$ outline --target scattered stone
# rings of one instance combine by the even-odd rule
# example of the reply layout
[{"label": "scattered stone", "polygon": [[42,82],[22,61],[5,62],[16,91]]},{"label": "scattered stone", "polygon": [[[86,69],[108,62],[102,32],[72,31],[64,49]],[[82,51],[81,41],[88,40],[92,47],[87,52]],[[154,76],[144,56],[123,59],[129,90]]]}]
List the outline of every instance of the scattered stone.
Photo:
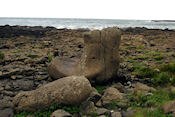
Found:
[{"label": "scattered stone", "polygon": [[111,117],[122,117],[121,113],[119,112],[112,112],[111,115]]},{"label": "scattered stone", "polygon": [[52,82],[42,86],[35,90],[31,91],[20,92],[17,96],[15,96],[13,101],[15,110],[18,111],[32,111],[41,110],[49,107],[54,104],[59,103],[61,103],[71,105],[77,105],[81,103],[87,99],[90,94],[92,90],[92,88],[90,82],[83,76],[69,76],[71,77],[66,77]]},{"label": "scattered stone", "polygon": [[3,88],[2,84],[0,84],[0,92],[4,90],[4,86]]},{"label": "scattered stone", "polygon": [[112,87],[113,87],[117,89],[121,92],[124,92],[125,88],[124,85],[121,84],[121,83],[117,83],[111,86]]},{"label": "scattered stone", "polygon": [[83,113],[89,115],[87,114],[91,114],[95,112],[95,107],[94,102],[88,101],[83,102],[80,106],[80,108]]},{"label": "scattered stone", "polygon": [[127,107],[128,106],[127,103],[122,102],[118,102],[117,105],[118,107],[123,109]]},{"label": "scattered stone", "polygon": [[81,114],[82,113],[74,113],[72,117],[82,117]]},{"label": "scattered stone", "polygon": [[107,115],[105,114],[109,115],[110,111],[104,108],[96,108],[95,111],[98,115],[105,115],[103,114]]},{"label": "scattered stone", "polygon": [[32,115],[27,115],[29,116],[25,116],[28,117],[36,117]]},{"label": "scattered stone", "polygon": [[102,106],[102,101],[100,99],[95,105],[98,107],[102,107],[103,105]]},{"label": "scattered stone", "polygon": [[124,90],[125,88],[124,93],[126,94],[130,94],[134,93],[135,89],[134,88],[130,88],[127,86],[125,86]]},{"label": "scattered stone", "polygon": [[1,77],[3,73],[1,72],[3,71],[0,71],[0,75]]},{"label": "scattered stone", "polygon": [[161,70],[157,68],[155,69],[154,70],[155,73],[159,73],[160,71]]},{"label": "scattered stone", "polygon": [[59,109],[60,110],[57,110],[52,113],[50,117],[72,117],[72,115],[67,112],[63,110]]},{"label": "scattered stone", "polygon": [[98,117],[107,117],[105,115],[101,115]]},{"label": "scattered stone", "polygon": [[102,100],[102,104],[104,105],[108,105],[108,104],[112,103],[117,100],[121,100],[123,97],[122,93],[119,92],[116,88],[110,87],[105,90],[103,95],[101,99]]},{"label": "scattered stone", "polygon": [[175,112],[175,101],[170,101],[172,102],[165,103],[162,107],[163,113],[167,114],[168,113]]},{"label": "scattered stone", "polygon": [[137,111],[131,108],[128,108],[126,112],[122,112],[122,117],[132,117],[136,112]]},{"label": "scattered stone", "polygon": [[88,100],[94,102],[95,104],[100,100],[101,96],[101,94],[99,94],[97,90],[94,88],[93,88],[92,92],[91,92],[89,97]]},{"label": "scattered stone", "polygon": [[156,89],[152,87],[150,87],[144,84],[137,82],[135,85],[135,89],[133,90],[137,91],[141,91],[141,93],[146,94],[150,92],[151,91],[156,91]]},{"label": "scattered stone", "polygon": [[171,86],[170,89],[171,92],[175,92],[175,87],[173,86]]}]

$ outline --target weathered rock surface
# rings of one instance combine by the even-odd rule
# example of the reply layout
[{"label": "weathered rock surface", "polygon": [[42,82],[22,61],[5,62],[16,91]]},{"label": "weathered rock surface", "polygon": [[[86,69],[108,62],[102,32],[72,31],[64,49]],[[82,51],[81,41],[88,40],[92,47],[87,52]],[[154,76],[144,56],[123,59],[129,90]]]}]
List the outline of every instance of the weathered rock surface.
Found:
[{"label": "weathered rock surface", "polygon": [[12,108],[13,107],[12,98],[8,96],[4,96],[1,100],[0,98],[0,110],[7,108]]},{"label": "weathered rock surface", "polygon": [[103,82],[117,75],[117,72],[119,68],[119,54],[120,36],[120,31],[116,28],[108,28],[100,31],[99,30],[95,30],[89,33],[86,33],[84,37],[85,48],[81,58],[80,60],[76,59],[75,59],[55,58],[48,67],[48,72],[53,78],[57,79],[65,76],[78,75],[83,75],[87,77],[90,81]]},{"label": "weathered rock surface", "polygon": [[172,102],[169,102],[163,105],[162,107],[163,113],[167,114],[168,113],[175,112],[175,101],[170,101]]},{"label": "weathered rock surface", "polygon": [[121,113],[119,112],[113,112],[112,114],[111,112],[111,117],[122,117]]},{"label": "weathered rock surface", "polygon": [[81,111],[85,114],[91,114],[95,112],[95,107],[94,102],[88,101],[84,101],[81,105],[80,107]]},{"label": "weathered rock surface", "polygon": [[14,113],[12,109],[10,108],[6,108],[2,110],[0,110],[0,117],[14,117]]},{"label": "weathered rock surface", "polygon": [[13,101],[15,110],[20,111],[32,111],[41,110],[45,108],[47,108],[56,103],[61,103],[71,105],[75,105],[79,104],[83,101],[87,99],[92,90],[91,84],[89,82],[84,76],[69,76],[71,77],[67,77],[60,79],[57,80],[42,86],[35,90],[31,91],[22,92],[15,96]]},{"label": "weathered rock surface", "polygon": [[125,111],[127,112],[122,112],[122,117],[130,117],[134,116],[134,114],[138,111],[136,110],[135,110],[130,107]]},{"label": "weathered rock surface", "polygon": [[116,88],[110,87],[105,90],[103,95],[101,99],[103,105],[107,105],[114,102],[123,98],[122,92],[121,94]]},{"label": "weathered rock surface", "polygon": [[67,112],[63,110],[59,109],[59,110],[54,111],[50,117],[72,117],[72,115]]},{"label": "weathered rock surface", "polygon": [[105,114],[109,115],[110,113],[110,111],[104,108],[97,108],[95,109],[95,113],[97,113],[99,115],[104,115]]},{"label": "weathered rock surface", "polygon": [[150,87],[145,84],[144,84],[137,82],[134,86],[135,88],[134,89],[135,91],[139,91],[144,94],[146,94],[151,91],[156,91],[156,89],[152,87]]}]

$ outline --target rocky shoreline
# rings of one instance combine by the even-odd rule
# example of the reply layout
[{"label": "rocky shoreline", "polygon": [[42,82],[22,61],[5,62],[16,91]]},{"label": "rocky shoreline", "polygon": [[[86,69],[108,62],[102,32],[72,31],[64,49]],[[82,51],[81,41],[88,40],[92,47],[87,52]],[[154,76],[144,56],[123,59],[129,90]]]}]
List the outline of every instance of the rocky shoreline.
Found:
[{"label": "rocky shoreline", "polygon": [[[63,113],[67,116],[80,117],[80,116],[99,117],[118,117],[122,116],[126,117],[131,116],[137,116],[136,113],[140,113],[145,109],[149,109],[150,112],[159,107],[153,103],[151,106],[143,105],[150,100],[143,101],[141,96],[143,95],[147,97],[156,95],[153,92],[159,92],[159,89],[156,83],[160,84],[166,92],[170,89],[173,90],[173,81],[169,80],[162,80],[160,76],[159,81],[153,79],[154,75],[150,73],[150,69],[155,72],[166,73],[166,71],[160,68],[163,64],[170,65],[168,64],[175,65],[175,31],[171,30],[148,29],[144,28],[126,28],[124,29],[120,29],[122,33],[120,48],[120,59],[121,57],[120,67],[117,80],[111,80],[101,85],[96,85],[92,84],[93,90],[93,96],[91,96],[94,100],[89,100],[77,108],[81,110],[68,113],[62,110],[57,113]],[[30,115],[31,114],[25,114],[23,115],[13,110],[13,98],[19,93],[23,91],[31,91],[43,86],[56,80],[49,76],[47,69],[48,64],[57,56],[67,58],[80,58],[83,52],[84,45],[83,38],[83,34],[90,31],[89,30],[81,29],[74,30],[68,29],[57,29],[53,27],[45,27],[47,28],[39,27],[17,26],[0,26],[0,117],[14,116],[18,117]],[[164,111],[161,113],[168,116],[169,114],[173,115],[175,109],[168,112],[169,108],[165,104]],[[174,79],[174,72],[164,76]],[[143,110],[132,108],[134,104],[134,107],[143,107]],[[167,102],[171,101],[175,98],[167,100]],[[54,111],[58,109],[57,105]],[[143,72],[149,73],[145,75]],[[174,65],[171,69],[174,70]],[[136,92],[135,96],[132,95]],[[143,102],[139,102],[141,99]],[[65,106],[61,106],[61,108]]]}]

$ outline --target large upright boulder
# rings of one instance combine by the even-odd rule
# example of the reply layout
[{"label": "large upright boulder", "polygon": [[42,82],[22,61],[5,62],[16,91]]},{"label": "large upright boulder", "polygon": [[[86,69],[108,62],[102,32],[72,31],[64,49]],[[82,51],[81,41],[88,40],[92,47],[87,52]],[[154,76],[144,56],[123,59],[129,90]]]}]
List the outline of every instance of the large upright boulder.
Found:
[{"label": "large upright boulder", "polygon": [[51,105],[60,103],[64,104],[73,105],[77,105],[79,104],[88,98],[92,90],[92,88],[90,82],[89,83],[88,79],[83,76],[69,76],[71,77],[66,77],[52,82],[40,87],[40,88],[37,89],[32,91],[28,91],[22,92],[15,96],[13,101],[14,105],[14,109],[17,111],[35,111],[44,109],[50,107]]},{"label": "large upright boulder", "polygon": [[49,64],[48,68],[48,72],[50,76],[56,79],[61,78],[65,76],[76,75],[83,75],[87,77],[90,81],[94,81],[100,83],[110,79],[111,78],[117,75],[117,72],[119,68],[119,60],[120,62],[119,55],[119,48],[121,35],[119,30],[116,28],[105,28],[107,29],[99,30],[95,30],[85,34],[84,37],[84,41],[85,45],[84,52],[81,57],[80,60],[71,58],[69,59],[61,58],[57,57]]}]

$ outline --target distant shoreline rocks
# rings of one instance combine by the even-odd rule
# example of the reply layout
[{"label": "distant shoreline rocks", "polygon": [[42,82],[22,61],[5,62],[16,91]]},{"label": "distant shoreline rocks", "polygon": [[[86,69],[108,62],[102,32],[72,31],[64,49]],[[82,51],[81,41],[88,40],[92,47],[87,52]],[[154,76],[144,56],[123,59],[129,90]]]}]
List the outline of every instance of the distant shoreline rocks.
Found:
[{"label": "distant shoreline rocks", "polygon": [[[86,31],[90,31],[90,29],[81,29],[83,28],[75,29],[69,29],[65,28],[61,29],[58,29],[54,27],[48,26],[49,27],[35,26],[21,26],[17,25],[15,26],[5,25],[1,25],[0,28],[0,38],[7,38],[23,36],[27,36],[38,37],[36,38],[40,37],[44,37],[48,34],[45,33],[52,31],[60,30],[67,31],[71,30],[84,31],[82,32]],[[128,27],[124,28],[118,28],[122,31],[120,32],[130,32],[135,33],[139,34],[137,33],[142,33],[147,30],[164,31],[175,31],[175,30],[169,29],[151,29],[144,27]]]},{"label": "distant shoreline rocks", "polygon": [[17,26],[3,25],[5,26],[0,26],[0,38],[3,38],[16,37],[23,35],[24,36],[31,36],[40,37],[44,37],[46,32],[48,31],[55,30],[57,29],[53,27],[45,27],[45,28],[41,26],[23,26],[15,25]]},{"label": "distant shoreline rocks", "polygon": [[159,22],[175,22],[175,20],[152,20],[150,21]]}]

